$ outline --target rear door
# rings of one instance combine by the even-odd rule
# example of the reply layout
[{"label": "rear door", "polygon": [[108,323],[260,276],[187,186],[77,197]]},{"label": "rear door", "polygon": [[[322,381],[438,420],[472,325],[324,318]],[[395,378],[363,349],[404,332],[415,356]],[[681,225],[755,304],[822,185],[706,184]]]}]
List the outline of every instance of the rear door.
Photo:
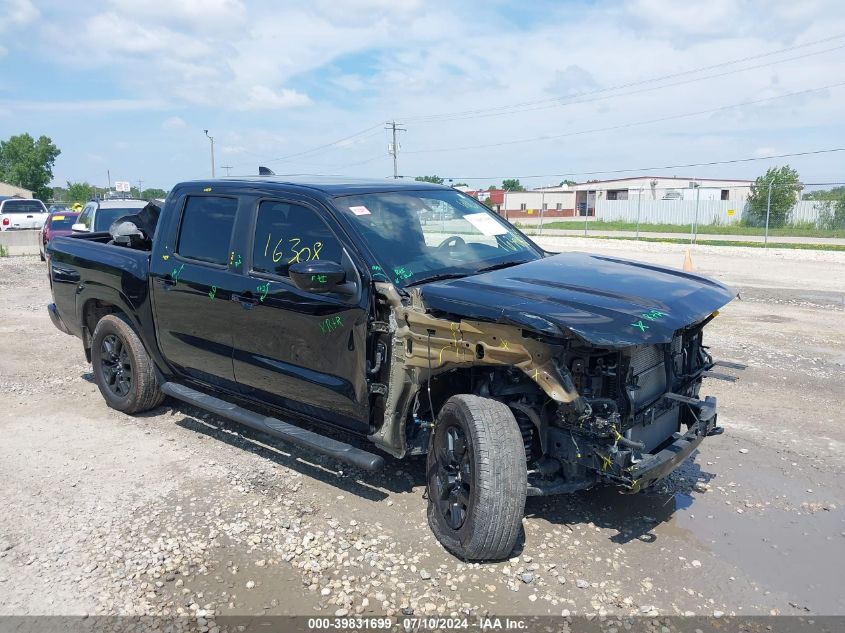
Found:
[{"label": "rear door", "polygon": [[243,309],[231,299],[243,282],[240,258],[233,257],[231,246],[239,212],[239,198],[235,195],[198,193],[182,195],[174,203],[177,212],[159,232],[163,243],[157,246],[151,265],[151,280],[157,335],[161,352],[170,365],[179,373],[207,384],[235,390],[232,356],[233,321]]},{"label": "rear door", "polygon": [[[4,229],[41,229],[48,215],[46,208],[40,200],[28,199],[11,199],[4,202],[2,208],[2,219],[0,219]],[[8,219],[8,224],[4,221]]]},{"label": "rear door", "polygon": [[298,289],[287,275],[290,265],[296,261],[327,260],[347,264],[347,278],[356,278],[360,289],[363,284],[341,237],[342,233],[325,210],[318,203],[292,197],[257,200],[247,249],[249,260],[242,309],[233,324],[236,378],[243,392],[263,401],[360,432],[369,431],[369,402],[366,376],[367,288],[354,298],[333,294],[311,293]]}]

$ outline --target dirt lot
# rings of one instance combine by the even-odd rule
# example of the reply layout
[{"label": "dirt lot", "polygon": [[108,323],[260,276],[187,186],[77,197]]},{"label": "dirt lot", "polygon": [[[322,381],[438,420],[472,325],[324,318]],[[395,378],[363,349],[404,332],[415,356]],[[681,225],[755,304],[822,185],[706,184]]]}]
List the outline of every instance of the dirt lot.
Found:
[{"label": "dirt lot", "polygon": [[[704,392],[719,397],[724,435],[708,439],[659,494],[623,496],[609,489],[552,499],[528,499],[524,539],[510,562],[466,565],[447,554],[432,538],[425,520],[421,461],[389,461],[385,472],[373,476],[345,468],[174,402],[135,419],[108,409],[96,389],[78,340],[55,331],[45,313],[50,294],[44,265],[35,256],[0,259],[0,609],[1,614],[186,614],[214,632],[215,617],[237,614],[473,613],[528,614],[845,614],[840,565],[845,558],[845,433],[842,414],[845,386],[845,256],[836,253],[772,252],[698,248],[694,256],[697,269],[736,286],[742,293],[708,328],[713,355],[750,365],[736,385],[707,379]],[[544,246],[590,250],[680,267],[684,251],[670,245],[590,242],[560,238]]]}]

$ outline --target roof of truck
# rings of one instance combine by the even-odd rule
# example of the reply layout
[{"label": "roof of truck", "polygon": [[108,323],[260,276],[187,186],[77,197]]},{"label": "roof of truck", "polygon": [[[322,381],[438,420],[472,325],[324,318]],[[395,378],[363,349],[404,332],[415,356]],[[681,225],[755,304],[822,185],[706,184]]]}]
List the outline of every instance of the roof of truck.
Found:
[{"label": "roof of truck", "polygon": [[242,183],[254,186],[266,185],[271,186],[288,186],[306,188],[322,192],[331,196],[407,190],[440,189],[451,189],[446,186],[402,178],[394,179],[354,178],[339,176],[294,175],[276,175],[274,176],[254,176],[230,177],[211,180],[192,181],[192,184],[201,184],[213,187],[215,182],[230,183]]}]

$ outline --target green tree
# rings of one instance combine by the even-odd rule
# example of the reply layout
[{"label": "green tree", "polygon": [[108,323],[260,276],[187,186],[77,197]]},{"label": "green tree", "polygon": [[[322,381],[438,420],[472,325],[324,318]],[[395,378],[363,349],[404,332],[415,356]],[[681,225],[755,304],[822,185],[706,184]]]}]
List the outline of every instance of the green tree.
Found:
[{"label": "green tree", "polygon": [[37,141],[27,133],[11,137],[6,141],[0,141],[0,180],[33,191],[35,197],[42,200],[49,200],[53,190],[48,186],[53,177],[52,169],[56,159],[61,152],[48,136],[41,135]]},{"label": "green tree", "polygon": [[459,182],[452,186],[456,187],[460,187],[462,186],[467,187],[469,186],[468,183],[463,182]]},{"label": "green tree", "polygon": [[435,175],[430,176],[419,176],[415,178],[415,181],[425,182],[437,184],[443,184],[445,179]]},{"label": "green tree", "polygon": [[508,191],[525,191],[524,187],[523,187],[518,179],[505,179],[502,184],[502,188]]},{"label": "green tree", "polygon": [[162,189],[156,188],[148,188],[142,192],[141,197],[146,200],[151,200],[156,198],[161,199],[166,198],[168,192]]},{"label": "green tree", "polygon": [[79,182],[73,183],[69,181],[67,183],[65,198],[65,202],[74,203],[78,202],[83,204],[95,196],[95,187],[87,182]]},{"label": "green tree", "polygon": [[768,169],[765,175],[758,177],[752,185],[750,195],[747,201],[747,210],[745,216],[750,223],[757,226],[765,225],[767,213],[767,205],[769,193],[769,187],[771,182],[771,205],[769,217],[769,227],[781,227],[787,224],[790,212],[797,202],[799,193],[802,187],[798,172],[787,165]]},{"label": "green tree", "polygon": [[562,181],[559,184],[559,186],[573,186],[577,184],[576,182],[572,180],[567,179]]}]

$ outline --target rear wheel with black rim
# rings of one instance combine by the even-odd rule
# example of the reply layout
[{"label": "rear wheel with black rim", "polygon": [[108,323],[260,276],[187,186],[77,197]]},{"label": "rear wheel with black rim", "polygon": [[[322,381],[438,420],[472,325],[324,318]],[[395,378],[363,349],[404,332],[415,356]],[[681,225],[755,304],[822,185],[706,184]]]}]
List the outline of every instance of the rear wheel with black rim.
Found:
[{"label": "rear wheel with black rim", "polygon": [[131,414],[137,413],[157,407],[165,397],[159,389],[152,362],[136,333],[126,321],[117,315],[106,315],[97,323],[92,340],[91,357],[95,381],[102,395],[110,407]]},{"label": "rear wheel with black rim", "polygon": [[496,560],[509,556],[519,537],[527,490],[527,474],[524,446],[517,422],[507,406],[494,400],[464,394],[451,397],[440,411],[431,440],[427,463],[428,519],[432,531],[446,549],[464,560]]}]

